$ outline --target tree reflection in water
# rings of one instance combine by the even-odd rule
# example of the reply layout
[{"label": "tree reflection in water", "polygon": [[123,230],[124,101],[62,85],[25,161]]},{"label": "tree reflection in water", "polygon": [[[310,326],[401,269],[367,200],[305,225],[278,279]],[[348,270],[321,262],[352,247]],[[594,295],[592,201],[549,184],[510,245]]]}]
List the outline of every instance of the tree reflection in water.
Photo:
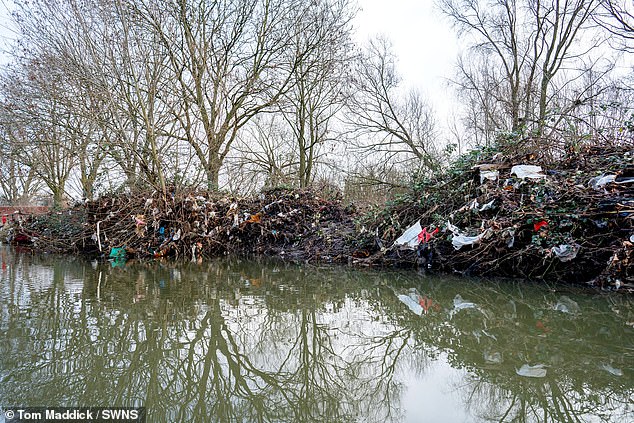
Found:
[{"label": "tree reflection in water", "polygon": [[[631,341],[634,316],[629,298],[583,294],[575,297],[582,312],[574,315],[553,310],[560,294],[542,288],[503,283],[478,284],[452,279],[423,279],[411,273],[362,272],[345,269],[321,269],[237,261],[217,261],[200,266],[192,264],[139,263],[113,268],[109,263],[95,265],[22,255],[0,248],[3,262],[0,290],[0,378],[0,404],[31,405],[147,406],[150,421],[284,422],[401,422],[407,418],[408,404],[402,403],[408,380],[420,380],[441,355],[455,368],[464,369],[464,378],[455,387],[475,421],[583,421],[588,415],[607,421],[626,421],[634,389]],[[547,365],[547,377],[533,380],[516,375],[516,370],[524,363]],[[397,294],[414,292],[419,293],[424,310],[419,317],[397,298]],[[478,307],[451,311],[456,293]]]}]

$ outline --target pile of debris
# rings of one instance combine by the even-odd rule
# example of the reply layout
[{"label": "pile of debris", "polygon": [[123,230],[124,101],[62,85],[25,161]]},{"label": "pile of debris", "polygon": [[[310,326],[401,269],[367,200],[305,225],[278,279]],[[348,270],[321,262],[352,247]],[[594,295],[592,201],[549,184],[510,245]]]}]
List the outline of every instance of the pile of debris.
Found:
[{"label": "pile of debris", "polygon": [[[350,255],[348,240],[354,235],[353,208],[345,208],[340,194],[325,199],[312,190],[275,189],[263,193],[256,198],[239,198],[208,192],[203,193],[187,192],[165,196],[156,192],[127,195],[106,196],[94,201],[90,201],[67,211],[34,218],[24,224],[20,231],[29,236],[37,248],[53,252],[68,253],[72,252],[106,256],[114,261],[130,258],[155,258],[166,257],[197,260],[207,257],[231,254],[274,255],[297,261],[345,262]],[[65,221],[65,231],[51,230],[60,226],[59,221]]]},{"label": "pile of debris", "polygon": [[634,288],[634,164],[634,148],[592,148],[582,153],[567,156],[555,166],[548,167],[533,163],[522,163],[499,154],[472,154],[472,162],[464,161],[462,169],[454,169],[433,180],[423,181],[410,196],[368,216],[365,225],[374,228],[384,247],[365,260],[363,264],[385,263],[398,264],[415,262],[441,270],[472,275],[506,276],[574,282],[593,282],[602,286]]},{"label": "pile of debris", "polygon": [[591,282],[604,287],[634,289],[634,164],[634,147],[622,145],[614,147],[588,147],[586,151],[569,154],[556,163],[539,162],[529,157],[512,157],[486,150],[471,152],[441,174],[416,183],[411,193],[360,215],[352,206],[345,206],[340,193],[325,195],[315,190],[277,189],[267,191],[254,198],[240,198],[207,192],[184,192],[165,195],[144,193],[106,196],[66,211],[32,218],[16,229],[41,249],[57,252],[78,252],[121,260],[132,257],[145,258],[169,257],[199,261],[203,258],[228,254],[275,256],[298,262],[348,263],[360,266],[414,266],[469,275],[504,276],[572,282]]}]

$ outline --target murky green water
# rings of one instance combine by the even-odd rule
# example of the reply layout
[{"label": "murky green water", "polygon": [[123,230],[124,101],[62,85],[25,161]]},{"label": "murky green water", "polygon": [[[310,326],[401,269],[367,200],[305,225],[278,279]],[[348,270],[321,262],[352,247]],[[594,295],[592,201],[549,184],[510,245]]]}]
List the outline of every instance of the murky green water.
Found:
[{"label": "murky green water", "polygon": [[129,263],[122,267],[17,253],[5,248],[0,250],[2,265],[0,280],[0,406],[147,406],[149,422],[329,422],[634,421],[634,300],[626,296],[558,290],[510,282],[476,282],[452,278],[425,277],[410,272],[379,272],[334,268],[319,268],[229,260],[197,264]]}]

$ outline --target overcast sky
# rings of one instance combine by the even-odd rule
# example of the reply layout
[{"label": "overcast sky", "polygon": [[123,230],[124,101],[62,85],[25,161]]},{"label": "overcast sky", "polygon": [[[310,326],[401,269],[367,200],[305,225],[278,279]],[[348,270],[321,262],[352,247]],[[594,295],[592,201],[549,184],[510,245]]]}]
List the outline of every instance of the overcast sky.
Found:
[{"label": "overcast sky", "polygon": [[[403,79],[403,84],[417,87],[429,97],[430,103],[442,114],[446,113],[448,105],[445,78],[451,77],[458,50],[457,41],[448,22],[434,9],[432,0],[357,0],[360,10],[354,22],[357,41],[361,44],[371,37],[379,34],[387,36],[393,43],[394,51],[398,57],[398,70]],[[4,44],[15,35],[10,31],[9,12],[12,0],[0,0],[0,36]]]},{"label": "overcast sky", "polygon": [[361,9],[355,21],[357,42],[363,43],[370,37],[379,34],[387,36],[392,42],[394,50],[398,58],[398,70],[403,79],[403,84],[420,89],[427,97],[437,113],[441,125],[445,124],[446,117],[451,113],[453,96],[445,81],[453,76],[455,63],[460,50],[457,39],[448,21],[434,8],[432,0],[357,0]]}]

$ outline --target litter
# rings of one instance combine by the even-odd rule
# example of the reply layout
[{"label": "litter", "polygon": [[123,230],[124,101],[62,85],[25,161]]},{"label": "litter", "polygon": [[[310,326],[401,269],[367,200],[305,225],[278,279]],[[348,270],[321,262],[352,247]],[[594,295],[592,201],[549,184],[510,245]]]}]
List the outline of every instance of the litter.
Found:
[{"label": "litter", "polygon": [[634,183],[634,177],[626,177],[620,176],[622,177],[616,177],[614,181],[615,183],[620,184],[627,184]]},{"label": "litter", "polygon": [[453,304],[454,302],[454,307],[451,314],[453,315],[462,310],[468,309],[477,308],[476,304],[471,302],[464,301],[462,297],[458,294],[454,297]]},{"label": "litter", "polygon": [[580,309],[578,303],[566,296],[561,296],[554,308],[557,311],[570,314],[580,314]]},{"label": "litter", "polygon": [[541,378],[545,377],[547,373],[547,369],[546,369],[544,364],[537,364],[533,366],[527,365],[529,364],[524,364],[520,369],[516,370],[516,374],[524,377]]},{"label": "litter", "polygon": [[439,229],[437,228],[430,232],[428,232],[427,228],[423,228],[421,232],[418,234],[417,238],[419,243],[425,243],[429,242],[430,239],[439,232]]},{"label": "litter", "polygon": [[399,246],[406,246],[411,249],[415,249],[415,248],[419,243],[418,236],[422,231],[421,225],[419,220],[414,225],[410,226],[394,243],[394,245]]},{"label": "litter", "polygon": [[489,202],[484,204],[483,206],[478,209],[480,212],[488,210],[493,208],[494,202],[495,204],[495,199]]},{"label": "litter", "polygon": [[492,232],[490,229],[485,230],[485,231],[477,236],[469,236],[463,235],[461,231],[454,225],[449,222],[446,222],[446,226],[449,231],[453,233],[452,240],[452,244],[454,249],[459,250],[466,245],[472,245],[488,237]]},{"label": "litter", "polygon": [[136,234],[140,237],[144,236],[146,232],[146,222],[145,217],[142,213],[132,217],[135,223],[135,230]]},{"label": "litter", "polygon": [[486,181],[488,180],[495,181],[498,179],[499,175],[499,171],[497,170],[482,170],[481,168],[480,173],[480,184],[482,184]]},{"label": "litter", "polygon": [[575,243],[571,245],[565,244],[560,245],[552,248],[552,250],[561,262],[567,262],[573,260],[577,255],[580,249],[579,245]]},{"label": "litter", "polygon": [[506,244],[507,248],[511,248],[514,246],[515,242],[515,228],[508,228],[502,232],[502,238],[507,240]]},{"label": "litter", "polygon": [[459,236],[454,235],[452,239],[452,244],[456,250],[460,250],[463,246],[468,245],[472,245],[480,241],[484,235],[484,233],[477,236],[471,236],[457,235]]},{"label": "litter", "polygon": [[395,246],[403,246],[413,250],[420,244],[429,242],[430,239],[439,232],[439,229],[437,228],[430,232],[427,228],[422,228],[419,221],[407,229],[394,243]]},{"label": "litter", "polygon": [[602,174],[602,175],[595,177],[591,178],[588,183],[589,186],[595,190],[599,190],[609,183],[614,182],[616,178],[616,175],[612,174],[608,175]]},{"label": "litter", "polygon": [[454,233],[452,240],[452,244],[456,250],[460,250],[463,246],[468,245],[472,245],[479,242],[486,237],[492,232],[488,229],[481,234],[477,236],[473,236],[455,235]]},{"label": "litter", "polygon": [[[494,335],[490,334],[485,330],[475,330],[477,331],[473,331],[472,333],[479,343],[483,335],[493,340],[497,341],[497,337]],[[476,308],[475,305],[474,303],[474,307]]]},{"label": "litter", "polygon": [[125,259],[126,257],[126,251],[124,247],[120,247],[118,248],[112,248],[109,255],[109,258],[117,260]]},{"label": "litter", "polygon": [[599,368],[606,371],[611,374],[615,376],[623,376],[623,372],[621,369],[615,368],[609,364],[603,363],[601,364],[600,364]]},{"label": "litter", "polygon": [[503,363],[503,358],[501,353],[499,352],[494,352],[484,351],[483,355],[484,359],[485,362],[491,364],[499,364]]},{"label": "litter", "polygon": [[548,223],[544,220],[534,223],[534,231],[537,232],[543,227],[546,226],[548,226]]},{"label": "litter", "polygon": [[511,175],[515,174],[518,178],[523,179],[527,178],[534,179],[538,179],[547,177],[542,172],[542,167],[534,165],[516,165],[511,168]]}]

